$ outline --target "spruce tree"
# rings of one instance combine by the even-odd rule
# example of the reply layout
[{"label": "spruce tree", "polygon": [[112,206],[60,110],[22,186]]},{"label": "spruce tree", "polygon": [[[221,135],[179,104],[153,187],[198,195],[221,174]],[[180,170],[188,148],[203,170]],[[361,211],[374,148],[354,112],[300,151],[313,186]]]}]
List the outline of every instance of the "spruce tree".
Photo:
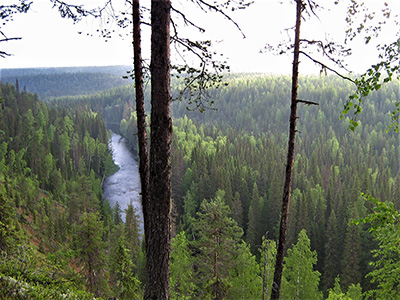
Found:
[{"label": "spruce tree", "polygon": [[107,289],[105,281],[105,243],[102,241],[103,225],[98,213],[89,212],[91,213],[84,213],[81,218],[81,222],[76,229],[76,243],[79,260],[83,267],[81,272],[86,280],[86,285],[89,291],[93,293],[97,296],[101,296],[106,289]]},{"label": "spruce tree", "polygon": [[276,253],[276,242],[272,240],[268,240],[266,235],[263,236],[262,245],[260,249],[259,248],[260,254],[260,264],[262,275],[262,300],[269,299],[271,293],[273,280],[273,276],[274,268]]},{"label": "spruce tree", "polygon": [[229,283],[231,284],[231,288],[228,291],[226,299],[260,299],[262,292],[262,278],[260,272],[260,265],[257,263],[255,255],[251,253],[249,245],[242,241],[237,250],[237,254],[233,258],[235,262],[233,268],[231,268],[229,276]]},{"label": "spruce tree", "polygon": [[[6,190],[5,186],[1,180],[4,179],[0,177],[0,252],[8,249],[12,244],[13,237],[15,236],[15,228],[12,223],[13,218],[12,199],[6,194]],[[0,172],[0,176],[2,175]]]},{"label": "spruce tree", "polygon": [[114,292],[118,295],[118,299],[128,300],[131,299],[137,299],[139,295],[140,282],[135,275],[134,272],[135,267],[132,261],[132,258],[129,249],[126,249],[124,244],[125,244],[123,235],[118,239],[116,248],[111,255],[111,279],[114,286]]},{"label": "spruce tree", "polygon": [[309,300],[322,298],[322,294],[318,289],[320,278],[320,274],[318,271],[314,271],[314,267],[317,262],[317,255],[315,251],[311,251],[310,242],[305,230],[303,230],[299,233],[298,242],[293,247],[292,249],[288,249],[285,266],[283,272],[282,299],[307,299]]},{"label": "spruce tree", "polygon": [[130,250],[130,254],[134,264],[137,265],[141,250],[140,246],[140,242],[139,233],[140,228],[139,221],[140,223],[139,217],[136,212],[136,208],[132,204],[132,200],[126,210],[125,209],[126,215],[124,226],[124,235],[125,247]]},{"label": "spruce tree", "polygon": [[[342,262],[342,272],[341,277],[343,286],[349,286],[352,284],[356,284],[361,282],[361,273],[360,269],[361,255],[361,249],[360,228],[352,223],[348,223],[345,237],[343,253]],[[350,213],[353,219],[358,219],[358,215],[355,207],[350,208]]]},{"label": "spruce tree", "polygon": [[260,197],[258,192],[258,188],[256,183],[254,183],[251,201],[249,210],[248,219],[248,223],[246,236],[246,240],[250,245],[252,253],[256,253],[257,245],[260,245],[262,233],[260,235],[261,229],[261,216],[260,201]]},{"label": "spruce tree", "polygon": [[196,273],[199,288],[198,293],[198,298],[205,298],[210,297],[215,300],[224,298],[227,294],[231,285],[228,280],[229,276],[229,271],[233,268],[235,263],[234,258],[237,254],[238,250],[239,240],[243,234],[242,230],[230,216],[230,212],[229,208],[224,201],[224,191],[218,190],[214,199],[210,201],[204,200],[201,205],[200,210],[197,214],[198,218],[194,223],[194,227],[197,237],[193,244],[197,251],[196,263],[198,268]]},{"label": "spruce tree", "polygon": [[328,221],[326,233],[325,256],[324,261],[324,265],[323,269],[324,271],[322,279],[324,291],[333,287],[336,278],[340,271],[340,264],[338,263],[340,260],[340,252],[339,247],[340,247],[338,235],[336,214],[334,209],[332,209]]},{"label": "spruce tree", "polygon": [[184,231],[181,231],[176,237],[172,239],[171,246],[171,267],[170,285],[171,299],[190,299],[193,295],[195,290],[195,286],[193,282],[194,277],[193,264],[193,259],[189,250],[189,243],[187,239]]}]

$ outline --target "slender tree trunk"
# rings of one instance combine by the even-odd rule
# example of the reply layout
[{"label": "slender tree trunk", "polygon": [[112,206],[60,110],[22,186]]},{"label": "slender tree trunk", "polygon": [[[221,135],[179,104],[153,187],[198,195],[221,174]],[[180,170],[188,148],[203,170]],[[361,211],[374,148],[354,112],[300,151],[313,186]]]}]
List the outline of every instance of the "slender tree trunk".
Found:
[{"label": "slender tree trunk", "polygon": [[301,15],[303,7],[302,0],[297,0],[296,9],[297,9],[296,18],[294,52],[292,79],[291,111],[290,116],[289,139],[288,143],[287,160],[282,203],[279,235],[273,285],[272,289],[271,298],[275,300],[279,299],[282,277],[283,265],[286,242],[287,228],[289,208],[291,193],[291,189],[295,144],[296,126],[297,116],[297,101],[298,79],[298,71],[300,48],[300,35]]},{"label": "slender tree trunk", "polygon": [[169,278],[170,272],[169,261],[171,244],[170,223],[171,189],[171,160],[170,155],[172,128],[171,112],[170,63],[170,0],[151,0],[151,24],[152,28],[151,41],[151,129],[150,162],[150,199],[148,215],[149,226],[146,238],[146,247],[147,279],[144,299],[169,299]]},{"label": "slender tree trunk", "polygon": [[140,10],[139,0],[133,0],[132,5],[133,31],[134,66],[135,84],[136,104],[138,136],[139,164],[139,170],[141,185],[142,206],[144,221],[144,229],[145,237],[147,236],[149,228],[149,218],[148,214],[149,210],[148,206],[150,201],[149,200],[149,162],[147,141],[146,120],[144,96],[143,75],[143,70],[141,48]]}]

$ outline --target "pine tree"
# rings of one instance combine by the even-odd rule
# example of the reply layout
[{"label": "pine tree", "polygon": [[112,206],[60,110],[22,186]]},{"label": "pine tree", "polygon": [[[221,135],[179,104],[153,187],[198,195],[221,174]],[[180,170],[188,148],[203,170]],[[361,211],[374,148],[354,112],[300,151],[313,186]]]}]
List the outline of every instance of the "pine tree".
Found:
[{"label": "pine tree", "polygon": [[256,251],[256,247],[260,244],[261,240],[262,232],[260,235],[261,227],[261,216],[260,201],[260,197],[258,192],[258,188],[256,183],[254,183],[251,202],[250,205],[248,219],[248,223],[246,235],[246,240],[248,244],[250,244],[251,249],[254,254]]},{"label": "pine tree", "polygon": [[86,280],[86,284],[90,292],[94,293],[97,296],[101,296],[102,292],[106,290],[105,277],[105,267],[104,263],[105,259],[105,244],[102,240],[103,226],[98,213],[89,212],[91,213],[84,213],[81,218],[81,222],[76,229],[76,244],[80,262],[81,262],[83,267],[81,272]]},{"label": "pine tree", "polygon": [[325,219],[326,201],[324,197],[324,192],[321,186],[317,185],[316,187],[310,189],[308,194],[311,208],[310,211],[310,215],[313,216],[311,222],[312,231],[310,233],[311,247],[315,249],[318,254],[319,260],[317,264],[316,268],[321,271],[325,255],[325,251],[324,247],[325,243]]},{"label": "pine tree", "polygon": [[263,236],[262,245],[260,249],[259,248],[261,258],[260,263],[262,275],[262,300],[269,299],[271,293],[273,280],[273,276],[274,268],[276,253],[276,242],[272,240],[267,240],[266,235]]},{"label": "pine tree", "polygon": [[171,299],[191,299],[194,293],[195,287],[193,280],[194,275],[193,266],[193,260],[189,251],[189,243],[186,237],[185,232],[181,231],[176,237],[172,239],[171,250],[171,272],[170,281]]},{"label": "pine tree", "polygon": [[213,299],[222,299],[227,295],[230,285],[228,280],[229,272],[234,266],[234,258],[237,254],[240,237],[243,235],[243,231],[231,217],[229,208],[224,201],[224,192],[219,189],[216,194],[215,198],[210,201],[204,200],[201,205],[200,210],[197,214],[198,218],[194,223],[194,228],[198,238],[193,243],[194,247],[199,250],[196,259],[198,268],[197,273],[199,290],[198,295],[199,298],[205,298],[209,296]]},{"label": "pine tree", "polygon": [[333,208],[329,217],[328,222],[326,233],[325,256],[324,263],[324,267],[323,280],[322,278],[324,290],[326,290],[333,287],[336,278],[340,271],[339,256],[340,251],[339,248],[340,247],[338,235],[336,214]]},{"label": "pine tree", "polygon": [[[13,215],[12,203],[12,199],[6,194],[5,186],[1,180],[4,179],[0,177],[0,251],[8,250],[8,249],[12,244],[12,240],[15,234],[15,229],[12,223]],[[0,176],[2,175],[0,172]]]},{"label": "pine tree", "polygon": [[[349,286],[352,284],[356,284],[361,282],[361,270],[360,272],[361,252],[360,228],[352,223],[348,223],[347,229],[345,237],[343,253],[342,262],[342,272],[341,277],[343,286]],[[354,219],[358,219],[357,210],[352,206],[350,214]]]},{"label": "pine tree", "polygon": [[239,245],[237,255],[233,258],[235,262],[234,267],[230,270],[229,279],[228,278],[231,287],[228,291],[227,295],[227,299],[260,299],[262,292],[262,279],[260,275],[260,267],[256,260],[256,257],[251,253],[249,245],[243,242]]},{"label": "pine tree", "polygon": [[196,213],[198,209],[199,203],[198,205],[197,199],[198,189],[197,184],[193,183],[192,184],[190,188],[186,193],[185,197],[184,198],[184,213],[182,217],[183,229],[186,233],[190,241],[191,240],[192,240],[194,235],[193,222],[196,216]]},{"label": "pine tree", "polygon": [[111,255],[111,279],[114,285],[114,290],[118,296],[118,299],[128,300],[131,299],[137,299],[139,295],[140,282],[135,275],[134,272],[135,267],[132,261],[131,255],[129,249],[126,249],[123,235],[121,236],[117,242],[117,246]]},{"label": "pine tree", "polygon": [[333,288],[329,289],[328,292],[328,296],[327,300],[362,300],[363,298],[362,290],[360,284],[355,285],[353,284],[349,287],[347,293],[345,294],[342,290],[341,286],[340,285],[340,278],[338,275],[335,279],[335,282]]},{"label": "pine tree", "polygon": [[303,230],[299,233],[298,242],[293,247],[292,249],[288,249],[285,266],[283,272],[282,299],[307,299],[309,300],[322,298],[322,294],[318,289],[320,274],[318,271],[314,271],[314,267],[317,262],[317,255],[315,251],[311,251],[310,242],[305,230]]},{"label": "pine tree", "polygon": [[141,250],[140,246],[139,229],[140,231],[139,222],[139,217],[136,212],[136,208],[132,204],[132,200],[125,211],[126,215],[124,227],[124,235],[125,247],[130,250],[130,254],[134,264],[137,265]]},{"label": "pine tree", "polygon": [[239,192],[236,192],[234,197],[233,200],[232,216],[239,226],[242,227],[243,219],[243,209],[242,204],[240,200],[240,196]]},{"label": "pine tree", "polygon": [[113,209],[113,224],[116,225],[120,225],[118,224],[122,223],[121,212],[121,208],[119,202],[117,201]]}]

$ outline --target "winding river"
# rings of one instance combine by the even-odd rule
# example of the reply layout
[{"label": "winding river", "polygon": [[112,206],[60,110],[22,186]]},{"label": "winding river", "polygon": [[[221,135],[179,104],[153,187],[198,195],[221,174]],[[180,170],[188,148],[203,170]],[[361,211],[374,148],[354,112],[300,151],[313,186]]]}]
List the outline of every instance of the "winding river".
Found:
[{"label": "winding river", "polygon": [[114,163],[119,166],[119,170],[117,172],[105,179],[103,186],[103,194],[105,199],[108,199],[111,207],[114,207],[118,201],[122,211],[121,215],[124,222],[125,220],[125,210],[131,201],[136,210],[136,211],[139,216],[141,224],[141,231],[143,231],[143,219],[140,198],[140,193],[141,189],[140,178],[138,170],[138,165],[128,147],[125,139],[119,135],[112,133],[111,141],[111,145]]}]

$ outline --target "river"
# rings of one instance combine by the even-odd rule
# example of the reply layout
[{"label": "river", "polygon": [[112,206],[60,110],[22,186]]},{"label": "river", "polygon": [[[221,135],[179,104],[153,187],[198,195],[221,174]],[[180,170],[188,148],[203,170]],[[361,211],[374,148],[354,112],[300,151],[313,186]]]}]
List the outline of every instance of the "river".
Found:
[{"label": "river", "polygon": [[125,210],[128,206],[131,200],[134,207],[135,207],[141,223],[140,230],[143,231],[143,219],[140,198],[140,193],[141,189],[140,178],[138,170],[138,165],[128,147],[125,138],[112,132],[111,145],[114,163],[119,166],[119,170],[117,172],[105,179],[103,186],[103,195],[105,199],[108,199],[111,207],[115,206],[116,202],[118,202],[123,213],[121,215],[124,222],[125,220]]}]

